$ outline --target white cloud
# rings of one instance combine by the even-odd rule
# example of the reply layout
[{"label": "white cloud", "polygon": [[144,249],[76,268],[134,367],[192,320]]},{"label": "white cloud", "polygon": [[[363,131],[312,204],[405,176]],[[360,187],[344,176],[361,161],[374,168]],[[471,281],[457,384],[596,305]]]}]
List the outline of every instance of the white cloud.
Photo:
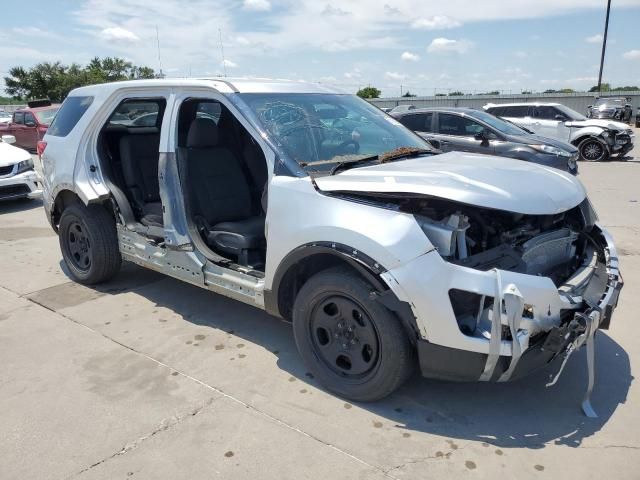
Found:
[{"label": "white cloud", "polygon": [[269,0],[244,0],[243,4],[243,8],[247,10],[256,11],[269,11],[271,8],[271,4]]},{"label": "white cloud", "polygon": [[226,60],[220,62],[220,66],[223,66],[227,68],[237,68],[238,66],[238,64],[228,59],[224,59]]},{"label": "white cloud", "polygon": [[118,27],[111,27],[105,28],[100,32],[100,36],[104,39],[108,41],[112,41],[130,43],[138,42],[140,39],[136,34],[131,31],[121,27],[117,26]]},{"label": "white cloud", "polygon": [[599,34],[597,34],[584,38],[584,41],[588,43],[601,43],[603,40],[603,35]]},{"label": "white cloud", "polygon": [[405,61],[416,62],[420,59],[419,55],[406,51],[401,54],[401,60]]},{"label": "white cloud", "polygon": [[630,60],[636,60],[640,59],[640,50],[636,49],[623,53],[623,58]]},{"label": "white cloud", "polygon": [[353,70],[349,72],[345,72],[343,76],[348,79],[359,79],[362,77],[362,73],[359,68],[354,68]]},{"label": "white cloud", "polygon": [[461,22],[449,17],[442,15],[431,16],[433,17],[423,18],[418,18],[411,23],[411,27],[417,29],[435,30],[440,29],[446,29],[455,28],[461,26]]},{"label": "white cloud", "polygon": [[427,52],[441,54],[454,53],[463,54],[468,52],[473,46],[472,42],[463,39],[459,40],[448,39],[443,37],[435,38],[427,48]]},{"label": "white cloud", "polygon": [[404,74],[403,74],[396,72],[386,72],[385,75],[386,78],[391,80],[400,81],[405,79],[408,77]]},{"label": "white cloud", "polygon": [[514,55],[519,58],[525,58],[528,56],[527,52],[520,50],[515,52],[514,51]]}]

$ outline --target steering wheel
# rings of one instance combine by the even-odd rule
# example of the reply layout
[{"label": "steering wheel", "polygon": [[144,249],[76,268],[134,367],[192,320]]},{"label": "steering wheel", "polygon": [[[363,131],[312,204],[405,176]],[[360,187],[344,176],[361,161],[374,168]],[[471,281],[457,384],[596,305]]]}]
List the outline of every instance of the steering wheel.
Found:
[{"label": "steering wheel", "polygon": [[360,145],[359,142],[353,139],[349,139],[341,143],[337,148],[340,151],[345,151],[346,149],[349,145],[353,145],[355,147],[354,149],[354,153],[358,153],[360,149]]}]

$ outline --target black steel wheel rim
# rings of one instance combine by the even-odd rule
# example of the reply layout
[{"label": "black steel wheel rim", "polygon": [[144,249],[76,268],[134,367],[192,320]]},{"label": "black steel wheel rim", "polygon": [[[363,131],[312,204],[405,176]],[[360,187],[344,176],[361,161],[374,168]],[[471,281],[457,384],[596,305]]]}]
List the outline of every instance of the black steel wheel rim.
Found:
[{"label": "black steel wheel rim", "polygon": [[591,160],[595,160],[599,159],[602,155],[604,151],[603,147],[600,143],[596,142],[590,142],[583,146],[583,155],[586,159]]},{"label": "black steel wheel rim", "polygon": [[378,332],[365,309],[353,299],[345,296],[336,294],[327,296],[317,302],[311,313],[310,330],[309,332],[314,353],[318,359],[328,367],[332,372],[349,379],[361,379],[372,373],[379,364],[380,356],[380,346]]},{"label": "black steel wheel rim", "polygon": [[88,271],[91,266],[91,255],[92,253],[90,240],[85,228],[79,221],[73,221],[69,226],[67,233],[67,244],[69,256],[75,268],[82,271]]}]

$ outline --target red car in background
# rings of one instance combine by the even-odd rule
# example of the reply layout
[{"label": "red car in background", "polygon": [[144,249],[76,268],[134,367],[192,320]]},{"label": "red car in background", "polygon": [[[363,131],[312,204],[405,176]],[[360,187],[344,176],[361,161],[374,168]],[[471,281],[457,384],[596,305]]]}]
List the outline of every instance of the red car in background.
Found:
[{"label": "red car in background", "polygon": [[36,151],[38,142],[42,139],[52,121],[60,107],[60,104],[53,104],[48,100],[39,100],[28,102],[28,107],[19,109],[14,112],[11,121],[0,125],[0,135],[13,135],[16,139],[15,146],[31,151]]}]

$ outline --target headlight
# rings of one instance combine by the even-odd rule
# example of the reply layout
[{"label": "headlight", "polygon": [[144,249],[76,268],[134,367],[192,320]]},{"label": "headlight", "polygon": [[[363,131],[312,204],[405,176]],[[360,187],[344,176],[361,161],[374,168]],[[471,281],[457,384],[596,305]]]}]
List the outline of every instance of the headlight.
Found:
[{"label": "headlight", "polygon": [[603,138],[607,138],[611,135],[609,131],[603,131],[601,135]]},{"label": "headlight", "polygon": [[27,159],[29,160],[22,161],[18,163],[17,171],[16,174],[17,174],[30,170],[34,168],[33,160],[31,159]]},{"label": "headlight", "polygon": [[527,145],[531,148],[540,152],[564,157],[570,157],[571,153],[559,148],[548,145],[538,144],[540,145]]}]

